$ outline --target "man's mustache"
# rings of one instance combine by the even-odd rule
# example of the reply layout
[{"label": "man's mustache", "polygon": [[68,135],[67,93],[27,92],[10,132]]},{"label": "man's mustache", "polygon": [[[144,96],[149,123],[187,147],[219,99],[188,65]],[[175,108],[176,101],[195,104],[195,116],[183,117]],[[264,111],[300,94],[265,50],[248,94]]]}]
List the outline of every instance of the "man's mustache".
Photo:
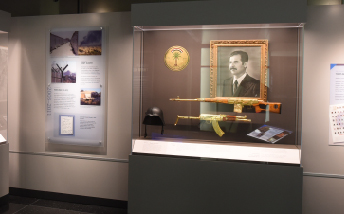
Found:
[{"label": "man's mustache", "polygon": [[231,66],[230,70],[238,70],[236,68],[232,67]]}]

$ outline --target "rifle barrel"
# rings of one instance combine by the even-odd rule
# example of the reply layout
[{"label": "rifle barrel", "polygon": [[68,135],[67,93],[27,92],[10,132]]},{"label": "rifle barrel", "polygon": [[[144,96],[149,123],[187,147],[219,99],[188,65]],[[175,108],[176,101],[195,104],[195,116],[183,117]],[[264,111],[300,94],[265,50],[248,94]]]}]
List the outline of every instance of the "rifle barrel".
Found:
[{"label": "rifle barrel", "polygon": [[198,98],[192,99],[186,99],[174,98],[170,98],[171,101],[202,101]]}]

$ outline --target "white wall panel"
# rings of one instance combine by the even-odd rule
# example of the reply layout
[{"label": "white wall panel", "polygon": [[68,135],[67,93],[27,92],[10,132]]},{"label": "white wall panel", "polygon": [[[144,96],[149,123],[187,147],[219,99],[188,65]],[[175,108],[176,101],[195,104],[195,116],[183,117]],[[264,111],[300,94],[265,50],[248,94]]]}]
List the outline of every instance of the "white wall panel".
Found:
[{"label": "white wall panel", "polygon": [[[131,123],[132,61],[132,29],[130,23],[130,12],[123,13],[84,14],[29,17],[19,17],[11,19],[11,34],[9,34],[9,103],[8,117],[9,121],[10,165],[10,186],[14,187],[81,195],[121,200],[127,200],[127,162],[113,162],[117,159],[127,160],[131,150]],[[62,27],[78,27],[81,26],[105,26],[108,30],[108,48],[107,71],[108,85],[107,154],[103,155],[84,154],[85,156],[103,159],[102,161],[46,156],[44,154],[53,154],[45,152],[45,59],[46,32],[51,28]],[[63,153],[58,154],[83,156],[83,154]],[[14,152],[28,152],[31,154],[16,153]]]},{"label": "white wall panel", "polygon": [[344,146],[329,146],[329,112],[330,90],[330,63],[344,63],[344,26],[342,21],[344,18],[344,5],[337,5],[335,6],[312,6],[308,7],[307,22],[305,26],[303,92],[302,158],[302,164],[304,168],[304,172],[310,176],[304,176],[303,195],[303,214],[321,214],[325,213],[338,214],[343,213],[344,181]]},{"label": "white wall panel", "polygon": [[344,207],[343,198],[344,187],[344,183],[343,179],[330,178],[314,177],[304,176],[303,193],[303,214],[343,214]]},{"label": "white wall panel", "polygon": [[121,200],[127,200],[128,178],[128,165],[124,163],[112,162],[107,161],[89,160],[71,158],[53,157],[38,155],[16,154],[10,154],[10,170],[11,168],[10,186],[36,190],[79,195],[86,196],[103,198]]},{"label": "white wall panel", "polygon": [[342,163],[344,162],[344,146],[329,146],[329,111],[330,89],[330,63],[344,63],[344,25],[341,23],[344,18],[344,5],[338,6],[315,6],[309,7],[308,14],[308,20],[305,26],[304,66],[303,85],[303,111],[302,156],[302,164],[306,172],[336,174],[340,174],[344,175],[344,168]]}]

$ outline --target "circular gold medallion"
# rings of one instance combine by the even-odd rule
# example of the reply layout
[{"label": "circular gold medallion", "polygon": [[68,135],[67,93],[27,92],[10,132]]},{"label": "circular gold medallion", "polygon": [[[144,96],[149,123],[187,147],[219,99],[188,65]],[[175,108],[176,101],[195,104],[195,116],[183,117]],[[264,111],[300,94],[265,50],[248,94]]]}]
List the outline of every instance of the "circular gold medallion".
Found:
[{"label": "circular gold medallion", "polygon": [[190,60],[189,54],[186,49],[180,46],[172,46],[172,47],[168,49],[164,57],[164,60],[165,64],[170,70],[175,71],[180,71],[184,69],[188,64]]}]

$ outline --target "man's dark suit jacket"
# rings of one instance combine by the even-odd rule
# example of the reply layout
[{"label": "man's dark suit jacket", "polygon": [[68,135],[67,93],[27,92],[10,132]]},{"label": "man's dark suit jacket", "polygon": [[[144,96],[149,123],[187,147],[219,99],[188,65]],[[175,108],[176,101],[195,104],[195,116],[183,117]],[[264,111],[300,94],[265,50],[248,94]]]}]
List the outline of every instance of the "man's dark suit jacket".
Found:
[{"label": "man's dark suit jacket", "polygon": [[233,94],[233,77],[229,77],[231,78],[225,80],[223,86],[223,97],[260,97],[260,81],[253,78],[248,75],[246,75],[246,76],[242,81],[238,87],[237,91]]}]

